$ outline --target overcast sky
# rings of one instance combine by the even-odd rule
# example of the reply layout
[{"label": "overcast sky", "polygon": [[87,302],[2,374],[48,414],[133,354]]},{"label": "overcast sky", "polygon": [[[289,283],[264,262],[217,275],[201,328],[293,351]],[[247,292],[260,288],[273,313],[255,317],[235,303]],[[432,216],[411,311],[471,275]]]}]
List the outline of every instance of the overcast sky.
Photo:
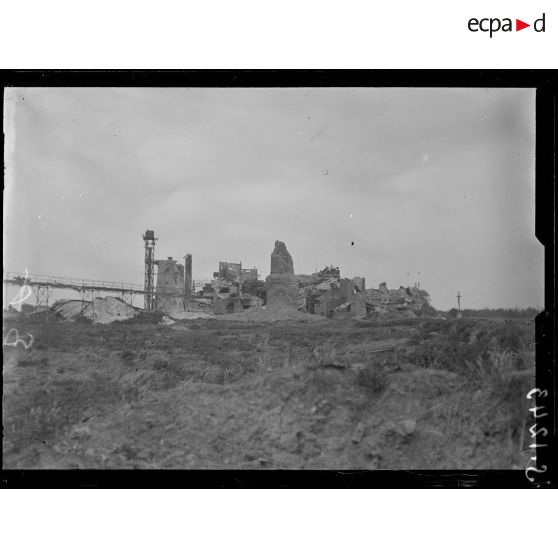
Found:
[{"label": "overcast sky", "polygon": [[265,279],[275,239],[284,241],[294,260],[295,273],[309,273],[330,264],[340,266],[343,277],[365,276],[368,288],[386,280],[389,288],[421,282],[438,309],[456,306],[456,292],[461,291],[465,308],[543,306],[543,249],[534,237],[534,190],[535,90],[311,88],[264,89],[52,88],[10,88],[5,90],[5,161],[4,270],[118,281],[143,282],[143,233],[148,227],[157,233],[156,257],[180,259],[187,251],[193,254],[193,277],[211,277],[220,260],[256,266]]}]

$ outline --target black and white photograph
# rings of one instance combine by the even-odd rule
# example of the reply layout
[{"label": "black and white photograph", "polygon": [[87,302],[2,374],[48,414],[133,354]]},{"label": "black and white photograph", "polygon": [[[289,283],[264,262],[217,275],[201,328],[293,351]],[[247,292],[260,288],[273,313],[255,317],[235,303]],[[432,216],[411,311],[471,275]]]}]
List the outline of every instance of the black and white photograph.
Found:
[{"label": "black and white photograph", "polygon": [[535,388],[535,317],[544,310],[544,247],[535,236],[536,89],[527,87],[224,87],[14,86],[4,87],[3,460],[4,470],[227,470],[270,471],[526,470],[533,454],[531,394]]}]

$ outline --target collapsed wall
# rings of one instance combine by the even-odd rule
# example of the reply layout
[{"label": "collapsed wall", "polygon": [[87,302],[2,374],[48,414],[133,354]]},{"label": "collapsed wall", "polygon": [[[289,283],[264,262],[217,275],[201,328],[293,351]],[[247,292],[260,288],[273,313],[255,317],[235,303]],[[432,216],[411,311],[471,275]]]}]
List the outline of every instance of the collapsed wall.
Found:
[{"label": "collapsed wall", "polygon": [[166,314],[184,310],[184,296],[185,292],[184,285],[184,266],[176,262],[171,256],[164,260],[157,260],[153,263],[158,266],[157,281],[155,293],[155,310],[160,311]]},{"label": "collapsed wall", "polygon": [[293,260],[283,241],[276,241],[274,249],[271,255],[271,269],[270,274],[266,279],[266,306],[280,305],[297,306],[298,290],[298,283],[294,271]]}]

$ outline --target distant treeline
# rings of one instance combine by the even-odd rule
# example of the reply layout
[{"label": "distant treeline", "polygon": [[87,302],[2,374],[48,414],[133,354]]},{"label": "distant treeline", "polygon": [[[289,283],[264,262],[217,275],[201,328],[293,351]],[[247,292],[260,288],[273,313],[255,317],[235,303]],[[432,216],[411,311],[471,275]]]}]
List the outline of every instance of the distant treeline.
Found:
[{"label": "distant treeline", "polygon": [[[520,308],[506,309],[502,308],[494,309],[465,309],[461,311],[463,317],[480,317],[503,318],[533,318],[543,310],[532,307],[519,309]],[[457,316],[458,310],[454,307],[447,313],[453,317]]]}]

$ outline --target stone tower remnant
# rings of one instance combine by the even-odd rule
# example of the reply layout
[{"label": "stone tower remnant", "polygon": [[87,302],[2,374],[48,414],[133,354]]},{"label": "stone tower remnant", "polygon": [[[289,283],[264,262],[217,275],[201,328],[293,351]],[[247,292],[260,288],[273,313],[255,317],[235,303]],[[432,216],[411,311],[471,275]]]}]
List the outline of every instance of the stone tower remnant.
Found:
[{"label": "stone tower remnant", "polygon": [[155,293],[155,309],[166,313],[170,313],[184,310],[184,266],[177,263],[171,256],[165,260],[155,260],[155,263],[158,267],[157,282]]},{"label": "stone tower remnant", "polygon": [[294,275],[294,269],[292,257],[288,251],[284,242],[276,240],[274,250],[271,255],[271,274],[285,274]]},{"label": "stone tower remnant", "polygon": [[285,243],[281,241],[276,241],[274,249],[271,255],[271,270],[270,275],[266,278],[267,296],[267,306],[281,304],[296,307],[298,290],[297,287],[297,281],[294,272],[293,260],[286,247]]}]

